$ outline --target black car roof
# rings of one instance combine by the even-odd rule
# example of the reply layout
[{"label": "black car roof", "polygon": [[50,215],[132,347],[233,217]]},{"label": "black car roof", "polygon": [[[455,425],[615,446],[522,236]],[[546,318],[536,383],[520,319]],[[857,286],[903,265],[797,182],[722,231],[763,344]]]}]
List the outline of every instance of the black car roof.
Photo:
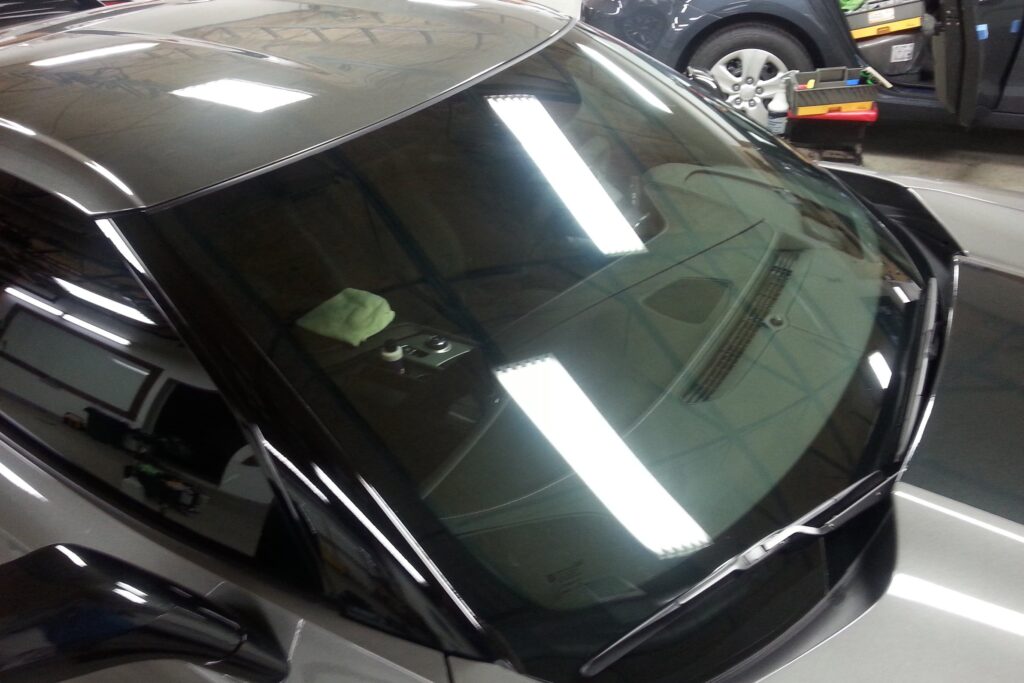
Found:
[{"label": "black car roof", "polygon": [[573,21],[539,5],[491,0],[329,0],[313,4],[291,0],[161,0],[86,12],[0,32],[0,169],[65,197],[91,215],[164,203],[340,139],[432,99],[541,46]]}]

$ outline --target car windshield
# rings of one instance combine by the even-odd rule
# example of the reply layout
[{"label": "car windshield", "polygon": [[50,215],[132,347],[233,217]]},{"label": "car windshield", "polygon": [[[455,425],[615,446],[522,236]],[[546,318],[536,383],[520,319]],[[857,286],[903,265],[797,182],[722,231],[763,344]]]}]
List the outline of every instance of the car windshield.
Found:
[{"label": "car windshield", "polygon": [[[657,67],[584,28],[575,28],[543,50],[454,94],[327,150],[149,215],[145,225],[190,270],[180,286],[199,288],[265,355],[339,445],[339,455],[401,514],[414,500],[427,515],[402,520],[480,620],[501,634],[526,670],[544,678],[573,681],[580,663],[725,560],[873,470],[884,455],[877,447],[906,357],[920,278],[878,222],[836,182],[754,126]],[[771,628],[752,616],[711,627],[684,664],[647,665],[637,680],[711,671],[701,662],[734,637],[738,653],[794,620],[822,595],[823,560],[813,553],[754,580],[771,589],[749,613],[772,612]],[[636,654],[671,663],[681,653],[656,647]],[[401,475],[386,481],[373,473],[386,461]]]}]

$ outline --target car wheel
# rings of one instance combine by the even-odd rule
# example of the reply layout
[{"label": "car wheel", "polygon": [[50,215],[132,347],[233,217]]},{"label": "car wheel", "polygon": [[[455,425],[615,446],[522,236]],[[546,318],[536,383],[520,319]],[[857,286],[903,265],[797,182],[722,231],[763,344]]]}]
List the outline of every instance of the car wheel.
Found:
[{"label": "car wheel", "polygon": [[707,70],[711,73],[727,101],[739,110],[749,110],[754,120],[764,120],[767,116],[767,104],[783,89],[782,75],[790,70],[813,70],[813,63],[807,51],[798,39],[783,30],[770,25],[758,23],[746,23],[728,27],[715,33],[702,43],[693,54],[688,65]]}]

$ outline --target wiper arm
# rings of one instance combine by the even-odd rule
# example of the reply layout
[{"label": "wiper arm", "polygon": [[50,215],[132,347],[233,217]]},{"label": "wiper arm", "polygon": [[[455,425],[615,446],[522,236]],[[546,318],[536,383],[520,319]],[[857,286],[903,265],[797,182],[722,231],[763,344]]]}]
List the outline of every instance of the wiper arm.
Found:
[{"label": "wiper arm", "polygon": [[936,278],[932,277],[927,281],[923,305],[923,327],[920,335],[915,367],[913,371],[910,392],[904,420],[899,437],[896,453],[897,458],[903,458],[917,424],[924,395],[924,387],[932,357],[938,319],[938,290]]},{"label": "wiper arm", "polygon": [[773,532],[723,564],[657,612],[585,663],[579,671],[585,677],[595,676],[655,636],[669,625],[676,614],[684,607],[732,575],[748,571],[780,551],[794,537],[821,537],[833,532],[865,510],[882,501],[895,480],[896,474],[886,477],[876,471],[830,498],[791,524]]}]

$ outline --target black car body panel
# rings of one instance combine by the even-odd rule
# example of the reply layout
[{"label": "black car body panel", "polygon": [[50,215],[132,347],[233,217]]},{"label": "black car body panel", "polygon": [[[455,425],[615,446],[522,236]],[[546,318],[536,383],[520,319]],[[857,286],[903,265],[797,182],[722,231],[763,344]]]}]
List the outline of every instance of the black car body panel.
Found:
[{"label": "black car body panel", "polygon": [[[320,307],[322,289],[333,297],[342,278],[372,278],[385,268],[372,266],[368,274],[344,267],[340,257],[351,258],[358,266],[369,264],[374,251],[358,241],[358,222],[364,214],[370,218],[365,223],[377,229],[374,217],[380,213],[403,246],[416,244],[397,219],[408,211],[410,228],[430,223],[427,213],[412,203],[389,209],[378,192],[371,201],[341,205],[358,207],[350,216],[337,210],[339,204],[329,203],[323,213],[306,203],[295,211],[273,212],[261,201],[277,202],[287,210],[316,196],[337,197],[324,189],[344,183],[368,196],[371,185],[357,172],[362,168],[342,156],[350,154],[365,161],[363,169],[388,158],[391,137],[398,139],[403,126],[416,128],[409,137],[419,134],[426,139],[408,155],[414,161],[429,159],[441,146],[442,135],[422,136],[430,127],[415,125],[419,114],[432,114],[430,104],[450,106],[460,97],[477,97],[477,105],[490,98],[524,98],[516,91],[461,89],[489,69],[514,71],[517,60],[524,54],[544,58],[533,51],[548,47],[553,37],[573,22],[567,18],[530,5],[480,2],[472,11],[454,12],[451,7],[408,7],[392,14],[341,7],[345,0],[338,0],[337,5],[315,6],[288,1],[219,0],[186,8],[190,3],[147,3],[122,11],[110,10],[104,15],[105,28],[102,34],[81,25],[81,19],[54,22],[41,32],[37,27],[30,57],[4,58],[11,60],[6,66],[0,62],[0,78],[9,84],[9,92],[25,92],[24,83],[40,86],[45,94],[0,99],[0,176],[19,175],[38,185],[5,193],[20,199],[43,199],[67,212],[71,208],[56,199],[58,195],[80,209],[68,223],[79,230],[65,230],[60,233],[65,242],[79,232],[100,241],[105,248],[96,261],[113,259],[118,266],[113,277],[86,256],[95,250],[82,248],[73,258],[56,260],[54,254],[66,251],[64,243],[54,248],[34,235],[31,221],[11,225],[22,225],[21,233],[5,225],[4,236],[12,239],[8,265],[10,280],[47,300],[34,299],[41,312],[52,317],[48,326],[84,322],[62,311],[83,312],[117,326],[113,316],[95,310],[96,299],[84,298],[53,275],[63,275],[91,285],[102,277],[108,293],[156,314],[163,311],[172,321],[185,346],[194,350],[209,368],[210,384],[222,392],[233,410],[227,422],[240,418],[255,454],[253,463],[275,477],[272,481],[284,503],[275,509],[266,526],[277,533],[267,534],[274,543],[255,542],[254,558],[288,564],[288,575],[278,567],[292,594],[268,592],[269,600],[296,604],[297,625],[283,629],[282,643],[299,642],[299,632],[306,623],[303,640],[320,625],[335,623],[339,606],[348,610],[340,612],[346,618],[368,626],[375,636],[390,633],[427,647],[436,660],[453,653],[479,660],[508,662],[519,670],[557,680],[578,680],[578,661],[594,652],[594,614],[613,614],[603,595],[618,599],[624,589],[628,598],[633,595],[629,586],[613,585],[606,593],[587,595],[589,612],[582,612],[571,628],[548,629],[545,621],[528,621],[523,605],[528,604],[504,585],[493,581],[487,566],[454,538],[451,526],[439,519],[423,495],[408,495],[410,474],[388,455],[379,434],[364,427],[348,398],[339,400],[340,385],[329,382],[326,373],[312,362],[308,347],[293,344],[285,334],[310,306]],[[898,452],[880,446],[895,442],[895,429],[903,420],[917,424],[920,413],[901,410],[903,391],[896,393],[897,387],[909,386],[917,344],[902,345],[897,363],[881,367],[870,362],[864,364],[850,352],[856,335],[848,332],[848,323],[857,317],[847,313],[859,309],[840,305],[860,295],[862,290],[845,287],[827,261],[819,261],[820,268],[810,271],[818,254],[842,254],[840,263],[867,265],[862,248],[849,238],[851,222],[837,220],[831,228],[819,220],[830,220],[817,204],[808,205],[792,192],[768,192],[741,176],[730,179],[754,194],[713,196],[723,212],[695,209],[709,229],[693,231],[701,241],[693,246],[695,256],[705,256],[732,239],[753,241],[748,249],[756,258],[743,257],[738,263],[753,274],[755,264],[774,264],[762,270],[772,275],[755,281],[772,287],[779,280],[794,282],[791,260],[762,260],[762,253],[790,257],[791,247],[821,244],[799,267],[809,269],[797,272],[801,290],[829,298],[828,305],[806,314],[794,305],[784,317],[768,317],[769,309],[736,318],[744,325],[738,330],[754,329],[754,334],[774,334],[769,327],[780,327],[778,334],[798,336],[814,342],[802,348],[813,349],[815,356],[788,356],[765,364],[758,371],[792,366],[797,375],[803,368],[819,372],[822,368],[839,367],[838,379],[827,377],[822,383],[839,387],[845,374],[858,377],[858,382],[849,386],[866,399],[856,405],[874,405],[873,396],[893,397],[885,402],[885,420],[879,422],[878,437],[864,436],[865,411],[851,411],[848,428],[821,430],[823,444],[848,445],[850,437],[863,438],[863,453],[872,459],[884,457],[889,476],[896,478]],[[757,635],[724,664],[762,654],[762,646],[786,637],[777,624],[797,623],[817,605],[828,607],[819,597],[835,585],[834,596],[844,590],[844,584],[827,584],[821,577],[838,580],[852,563],[864,540],[881,523],[877,518],[861,519],[863,526],[845,528],[852,535],[832,535],[831,542],[836,545],[822,553],[819,548],[800,546],[774,558],[799,569],[786,574],[791,592],[779,592],[768,582],[738,587],[724,602],[736,611],[720,622],[722,629],[703,630],[701,621],[679,620],[673,636],[702,630],[700,641],[689,641],[684,649],[673,646],[642,653],[625,673],[613,673],[617,680],[677,680],[685,676],[678,649],[686,650],[703,667],[706,654],[721,655],[733,633],[744,639],[743,627],[758,626]],[[850,194],[730,109],[703,96],[686,97],[687,108],[697,121],[713,123],[716,130],[703,137],[695,126],[687,126],[678,137],[691,146],[720,134],[767,168],[777,163],[781,176],[822,183],[839,194],[829,194],[830,200],[843,207],[852,207],[865,214],[868,209]],[[524,356],[534,338],[539,351],[567,348],[569,357],[598,358],[602,369],[626,366],[621,356],[586,354],[586,349],[601,348],[608,330],[617,330],[627,318],[618,316],[612,300],[627,290],[620,289],[621,282],[605,291],[576,289],[586,299],[575,303],[563,297],[557,305],[542,310],[532,304],[527,312],[554,314],[551,319],[577,319],[569,303],[603,315],[611,309],[612,324],[598,319],[587,335],[587,327],[583,323],[560,331],[558,341],[531,335],[530,343],[520,335],[521,353],[514,357],[496,354],[469,370],[486,378],[488,388],[496,381],[488,374],[497,369],[513,367],[504,363]],[[934,448],[935,441],[957,442],[943,433],[944,422],[936,419],[948,401],[949,409],[957,409],[957,391],[968,397],[973,386],[961,363],[973,363],[971,356],[986,339],[980,336],[975,344],[955,340],[945,345],[940,362],[944,373],[939,381],[934,414],[905,480],[896,486],[926,485],[959,496],[948,479],[926,480],[931,469],[945,473],[946,461],[958,454],[954,451]],[[29,515],[32,525],[44,530],[30,535],[27,545],[38,547],[41,536],[68,533],[70,522],[80,521],[61,504],[84,496],[76,489],[53,494],[66,480],[79,481],[59,467],[27,472],[33,462],[48,463],[61,457],[59,451],[45,453],[40,442],[20,454],[12,450],[3,459],[5,492],[17,489],[34,500],[54,500],[39,515]],[[1012,309],[1021,282],[1003,274],[986,281],[981,270],[967,274],[966,268],[980,265],[980,261],[962,260],[960,300],[968,307],[962,316],[954,310],[954,330],[971,337],[991,321],[1005,335],[1020,334],[1020,309]],[[509,190],[514,183],[489,182],[480,160],[487,147],[468,144],[472,136],[456,137],[475,128],[466,125],[450,125],[461,151],[474,154],[473,163],[462,164],[459,174],[447,172],[452,166],[424,174],[388,195],[395,205],[410,196],[413,202],[430,196],[458,206],[468,205],[469,192],[460,196],[432,192],[428,181],[452,186],[459,176],[477,181],[481,190],[476,196],[489,200],[505,189],[503,200],[519,198]],[[956,201],[965,207],[962,221],[956,213],[933,211],[954,233],[960,249],[986,257],[980,236],[1006,235],[1019,225],[1008,202],[956,196]],[[410,277],[412,287],[451,288],[451,282],[466,283],[463,292],[487,294],[488,300],[479,307],[502,307],[494,317],[504,317],[505,304],[528,289],[516,282],[488,290],[460,273],[471,272],[478,276],[502,275],[523,269],[479,268],[483,260],[456,256],[448,263],[451,273],[439,273],[426,254],[410,248],[413,258],[424,263],[420,270],[427,272],[422,278],[414,268]],[[517,453],[514,450],[478,449],[477,458],[466,460],[467,451],[456,454],[455,465],[487,464],[490,453],[510,456],[496,459],[499,466],[483,467],[483,486],[477,486],[470,475],[467,482],[474,487],[452,487],[449,500],[464,503],[488,486],[507,497],[520,475],[516,470],[526,470],[543,484],[550,477],[537,456],[538,466],[524,467],[529,455],[542,455],[541,435],[534,433],[532,450]],[[1009,477],[1020,467],[1015,463],[1006,464],[1018,450],[1013,440],[1021,434],[1010,416],[1001,423],[991,417],[978,417],[979,423],[997,432],[987,446],[1002,447],[1005,458],[994,454],[995,464],[977,468],[976,491],[965,495],[987,509],[1007,512],[1001,505],[1009,505],[1010,496],[994,502],[985,495],[1002,489],[985,490],[985,477]],[[204,596],[231,581],[231,574],[223,568],[244,566],[242,558],[226,553],[235,546],[227,546],[222,554],[206,553],[204,545],[185,551],[159,536],[160,554],[145,559],[177,580],[167,567],[176,567],[177,554],[211,565],[218,576],[202,577],[212,581],[200,592]],[[738,233],[731,239],[716,242],[724,222],[723,218],[756,204],[766,194],[764,214],[800,217],[796,223],[805,232],[786,241],[762,241],[758,232],[765,219],[737,224]],[[912,299],[897,283],[912,284],[906,271],[914,271],[912,294],[920,294],[917,271],[927,269],[913,265],[910,258],[890,262],[877,272],[879,285],[863,291],[873,303],[885,291],[886,311],[896,312],[898,300],[906,304]],[[537,245],[536,254],[551,249],[552,225],[534,217],[521,220],[504,232],[510,239],[492,251],[501,256],[524,244]],[[260,109],[257,96],[233,104],[224,101],[224,91],[189,96],[173,92],[234,78],[249,85],[242,89],[249,94],[283,94],[291,101],[280,106]],[[883,651],[888,646],[888,657],[898,656],[905,645],[898,637],[887,638],[881,646],[877,638],[866,647],[846,639],[846,630],[822,643],[844,651],[849,666],[835,667],[837,676],[854,676],[857,663],[866,652]],[[647,90],[638,80],[645,72],[637,68],[634,80],[622,80],[623,68],[616,69],[590,57],[594,63],[605,67],[605,80],[612,84],[599,90],[619,94],[623,84],[630,84],[631,92],[659,112],[659,92],[664,98],[679,84],[674,75],[660,83],[658,93]],[[932,556],[914,547],[926,544],[930,536],[907,522],[909,515],[896,508],[897,560],[903,564],[923,563]],[[955,627],[913,630],[913,613],[905,604],[882,624],[893,632],[913,632],[936,647],[959,635]],[[787,476],[798,505],[819,503],[811,485],[832,481],[837,461],[822,457],[816,466],[829,471],[824,476],[816,469],[796,478]],[[138,513],[133,521],[144,534],[171,533],[168,521],[151,522],[155,511],[141,505],[106,503],[101,520]],[[501,220],[509,221],[511,203],[481,202],[480,220],[451,222],[465,228],[465,234],[478,238]],[[760,448],[768,455],[752,461],[760,466],[791,442],[800,442],[792,425],[768,438],[761,432],[736,454],[747,456],[752,447]],[[967,655],[981,662],[987,656],[1009,668],[1014,652],[1019,652],[1015,635],[1005,635],[1001,641],[987,634],[984,648],[974,648]],[[333,41],[312,29],[292,41],[276,37],[270,41],[263,18],[284,23],[296,31],[296,18],[308,18],[302,29],[343,28]],[[561,599],[560,590],[579,582],[574,566],[543,576],[536,589],[544,595],[553,594],[552,604]],[[97,530],[89,541],[108,548],[117,544],[126,555],[145,554],[133,537],[114,538],[101,524],[87,519]],[[479,609],[485,626],[503,626],[530,647],[512,648],[510,638],[492,636],[482,628],[470,605],[494,605],[498,618],[489,618]],[[385,417],[428,423],[442,393],[432,391],[417,394],[431,411],[384,411]],[[295,680],[335,674],[308,654],[294,656]],[[761,516],[758,512],[756,528],[774,534],[778,527],[796,517],[786,510],[790,501],[783,496],[779,513]],[[212,208],[218,197],[238,190],[239,200],[235,206],[253,213],[208,210],[190,214],[189,209],[207,201]],[[869,604],[892,575],[891,563],[882,563],[881,580],[858,607],[870,618],[861,622],[882,618]],[[667,186],[696,172],[674,158],[656,179]],[[572,30],[562,49],[583,49],[590,40],[605,41],[588,29]],[[488,547],[488,559],[507,552],[515,557],[544,558],[545,552],[517,552],[512,543],[495,542]],[[520,183],[513,189],[527,196],[514,204],[534,209],[545,186]],[[675,311],[666,325],[705,323],[714,312]],[[233,291],[252,290],[254,279],[244,280],[238,272],[268,273],[259,297],[247,293],[231,301]],[[292,286],[304,297],[289,298],[281,303],[289,308],[279,319],[267,314],[272,308],[260,301],[290,294]],[[23,444],[36,436],[4,421],[3,440],[10,444]],[[1024,248],[1013,251],[1019,237],[1002,240],[1004,265],[1024,262]],[[425,680],[497,681],[483,673],[477,678],[463,677],[456,665]],[[516,539],[545,544],[560,553],[563,549],[556,541],[569,535],[523,534]],[[993,379],[991,386],[1016,397],[1010,406],[1019,406],[1021,377],[1009,377],[1004,386]],[[766,411],[776,411],[787,399],[781,392],[760,391]],[[904,338],[888,314],[879,335],[893,343]],[[137,317],[126,316],[135,322],[119,322],[123,334],[151,335]],[[598,560],[615,556],[632,559],[609,543],[594,543]],[[480,580],[458,582],[459,595],[444,575],[459,566],[466,576],[484,577]],[[204,6],[237,12],[235,21],[223,17],[215,24],[203,23],[212,13]],[[724,487],[725,495],[718,496],[718,489],[703,488],[717,496],[711,502],[738,499],[743,486]],[[374,168],[374,180],[383,185],[395,177],[394,166]],[[817,393],[819,382],[795,382],[790,394]],[[953,563],[960,558],[947,558],[949,547],[958,547],[956,543],[930,544],[942,561]],[[316,581],[321,577],[294,576],[297,567],[324,570],[322,591]],[[1004,362],[1016,362],[1021,354],[1019,344],[997,352]],[[624,394],[625,381],[609,382],[605,394],[612,400]],[[458,315],[469,309],[454,289],[447,303]],[[755,392],[737,391],[732,397],[739,406],[750,408]],[[569,654],[560,660],[545,660],[545,650],[554,643]],[[700,156],[693,168],[732,167],[732,156],[719,163],[707,163]],[[83,489],[105,502],[103,490],[80,476]],[[423,236],[428,245],[462,244],[445,236]],[[493,169],[515,169],[508,156],[494,155]],[[688,300],[674,289],[651,284],[651,295],[665,291],[676,300]],[[27,201],[26,215],[49,218],[59,212],[34,209]],[[462,330],[458,323],[439,326],[417,322],[425,330]],[[335,367],[358,370],[360,358],[343,358]],[[1012,595],[1015,581],[994,580],[990,584]],[[933,260],[939,261],[933,270],[946,270],[951,265],[948,251]],[[425,442],[407,441],[422,465]],[[316,650],[319,657],[338,654],[321,639]],[[650,595],[670,594],[678,585],[672,579]],[[223,265],[229,258],[241,258],[245,266],[235,272]],[[839,471],[851,470],[859,464],[858,453],[842,454],[852,460]],[[474,329],[454,338],[472,341],[481,338],[487,340]],[[708,665],[707,676],[693,668],[689,673],[703,681],[719,669]],[[804,425],[809,438],[817,439],[818,426],[808,420]],[[973,571],[967,576],[978,584],[990,578],[985,572]],[[572,463],[549,459],[558,476]],[[307,599],[318,607],[331,606],[305,618]],[[966,420],[949,420],[948,426],[968,430],[973,426]],[[364,361],[379,360],[373,345],[365,347]],[[834,343],[812,330],[833,327]],[[618,631],[598,631],[597,639],[614,639]],[[714,470],[723,460],[710,457],[705,460],[709,471]],[[629,109],[622,118],[632,126],[639,118]],[[924,656],[920,660],[942,674],[951,675]],[[0,509],[14,509],[8,496],[0,496]],[[432,439],[442,425],[436,420],[428,425]],[[665,274],[665,270],[637,282],[635,288]],[[788,680],[827,680],[828,676],[791,677]],[[223,249],[211,247],[216,239],[232,240]],[[943,280],[948,305],[953,280]],[[509,680],[526,680],[509,670],[502,672]],[[621,51],[618,55],[629,68],[633,57]],[[106,212],[109,214],[94,222],[88,213]],[[524,652],[533,658],[534,669],[526,668]],[[694,482],[693,469],[677,478]],[[797,661],[812,659],[817,648],[805,652],[812,657],[795,656]],[[175,537],[183,545],[191,541],[183,532]],[[318,157],[328,157],[322,167],[312,168]],[[315,541],[323,541],[323,556],[317,555]],[[666,439],[665,449],[676,448],[676,439]],[[590,49],[600,57],[610,46]],[[289,249],[297,244],[301,252],[290,258]],[[877,234],[896,240],[879,225]],[[938,533],[944,529],[941,524],[926,524]],[[709,571],[717,565],[717,558],[708,558]],[[9,513],[12,527],[21,513]],[[97,421],[93,428],[103,433],[103,421]],[[690,302],[709,297],[706,294],[689,297]],[[456,260],[476,266],[470,272]],[[430,557],[445,558],[439,568]],[[752,467],[752,478],[766,479]],[[66,272],[52,270],[53,264],[66,267]],[[536,242],[530,242],[528,232],[533,227]],[[999,307],[985,301],[1003,298]],[[976,412],[986,407],[979,402],[971,407]],[[624,615],[634,623],[644,616]],[[683,266],[686,261],[675,261],[669,268]],[[553,301],[539,286],[540,297]],[[364,284],[366,291],[385,289]],[[45,348],[45,343],[30,346],[31,350]],[[128,373],[147,369],[128,366]],[[452,120],[438,115],[437,121],[450,123]],[[439,488],[431,482],[429,497]],[[499,398],[494,406],[511,405]],[[358,681],[379,678],[364,674]],[[33,341],[48,338],[36,332]],[[931,310],[914,305],[913,312]],[[447,315],[444,305],[433,309]],[[68,354],[75,362],[85,356]],[[11,287],[23,297],[29,292]],[[634,354],[641,363],[647,354]],[[394,44],[374,32],[382,31]],[[1002,400],[997,390],[987,393]],[[205,518],[180,515],[184,520]],[[663,265],[649,262],[645,269]],[[652,295],[643,301],[661,301]],[[63,309],[53,309],[52,303],[60,303]],[[745,478],[746,468],[735,470]],[[774,506],[776,496],[765,497]],[[514,351],[517,337],[510,334]],[[303,591],[295,591],[295,585],[303,584]],[[730,534],[727,542],[739,544]],[[474,130],[494,130],[482,125]],[[619,274],[604,269],[608,277]],[[107,430],[116,431],[108,419]],[[397,302],[399,295],[386,291]],[[211,557],[223,560],[222,568]],[[384,254],[380,241],[374,246]],[[454,470],[443,469],[445,478]],[[341,563],[336,558],[354,557]],[[855,627],[859,619],[849,616]]]},{"label": "black car body panel", "polygon": [[[570,18],[536,5],[487,2],[459,13],[422,3],[386,11],[282,1],[269,3],[225,3],[225,11],[214,23],[196,25],[188,4],[146,3],[102,10],[102,32],[81,23],[94,15],[82,14],[34,27],[31,34],[10,33],[7,45],[31,40],[31,48],[0,52],[0,80],[7,88],[0,139],[6,150],[0,169],[70,197],[92,214],[159,204],[337,140],[416,107],[536,48],[571,24]],[[257,111],[202,100],[208,95],[187,88],[220,86],[226,81],[245,86],[241,106],[276,107]],[[14,96],[13,91],[26,80],[35,83],[31,96]],[[268,95],[293,101],[280,109],[265,99]],[[289,39],[275,39],[274,29],[290,28]],[[205,60],[218,64],[214,70],[192,68]]]}]

